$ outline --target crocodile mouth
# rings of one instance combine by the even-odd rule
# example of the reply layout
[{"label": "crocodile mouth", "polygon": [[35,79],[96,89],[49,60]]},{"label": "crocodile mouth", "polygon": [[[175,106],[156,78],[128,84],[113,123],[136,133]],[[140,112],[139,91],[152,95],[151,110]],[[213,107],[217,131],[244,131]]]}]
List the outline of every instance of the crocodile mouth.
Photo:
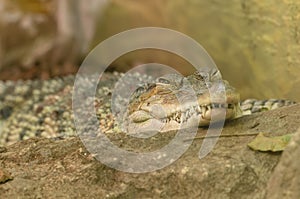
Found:
[{"label": "crocodile mouth", "polygon": [[[127,132],[135,132],[138,128],[141,132],[143,129],[164,132],[175,130],[178,130],[186,125],[189,127],[196,126],[207,126],[211,123],[229,119],[236,117],[240,111],[240,107],[239,103],[219,104],[221,103],[212,103],[210,104],[189,106],[187,109],[180,110],[176,109],[172,111],[163,111],[164,107],[159,105],[151,107],[152,109],[145,110],[141,109],[134,112],[129,116],[129,123],[127,126]],[[190,121],[194,121],[194,123],[186,124]]]}]

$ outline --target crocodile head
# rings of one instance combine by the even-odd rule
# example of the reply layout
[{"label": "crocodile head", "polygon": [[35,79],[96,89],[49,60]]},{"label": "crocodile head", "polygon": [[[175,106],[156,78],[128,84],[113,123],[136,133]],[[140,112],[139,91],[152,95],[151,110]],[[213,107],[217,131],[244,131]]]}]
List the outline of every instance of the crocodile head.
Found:
[{"label": "crocodile head", "polygon": [[190,76],[184,77],[178,74],[171,74],[158,78],[155,83],[150,83],[138,88],[132,96],[125,117],[125,121],[123,125],[128,133],[135,133],[142,129],[164,132],[174,130],[179,130],[182,124],[196,117],[199,122],[196,126],[206,126],[213,122],[223,119],[230,119],[239,115],[241,113],[239,103],[240,99],[238,94],[233,87],[231,87],[227,81],[221,79],[221,76],[218,70],[206,70],[208,71],[196,72]]}]

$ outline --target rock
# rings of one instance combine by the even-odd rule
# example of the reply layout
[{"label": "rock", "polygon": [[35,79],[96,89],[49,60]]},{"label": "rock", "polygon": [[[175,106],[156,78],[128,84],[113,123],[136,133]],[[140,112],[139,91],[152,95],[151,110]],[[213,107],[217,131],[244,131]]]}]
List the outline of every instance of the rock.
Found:
[{"label": "rock", "polygon": [[10,174],[10,173],[0,167],[0,184],[7,182],[9,180],[13,179],[13,178]]},{"label": "rock", "polygon": [[299,168],[300,162],[299,156],[300,152],[300,129],[298,129],[282,156],[279,163],[276,167],[269,181],[268,186],[268,198],[273,199],[279,199],[283,198],[290,199],[296,199],[300,198],[300,166]]},{"label": "rock", "polygon": [[[203,139],[195,139],[185,154],[172,164],[159,170],[142,174],[122,172],[109,167],[94,159],[95,155],[88,152],[79,138],[72,137],[61,140],[57,140],[42,138],[35,138],[13,144],[7,147],[7,151],[0,153],[0,167],[8,171],[13,175],[14,179],[0,185],[1,197],[6,198],[32,198],[36,197],[45,198],[85,198],[89,197],[106,198],[218,198],[226,199],[245,198],[258,199],[265,198],[267,193],[266,187],[275,168],[281,157],[281,153],[265,153],[253,151],[246,146],[255,136],[220,137],[212,152],[202,159],[197,158]],[[224,134],[236,134],[260,132],[269,132],[273,135],[281,135],[294,132],[298,129],[300,121],[300,104],[279,109],[243,117],[227,123],[222,132]],[[160,148],[170,142],[174,136],[175,132],[169,132],[150,139],[131,138],[121,133],[107,135],[115,145],[127,150],[148,152]],[[199,129],[198,136],[205,134],[206,129]],[[290,158],[291,165],[297,164],[297,159]],[[251,124],[260,121],[258,126],[251,128]],[[290,172],[287,166],[281,173]]]}]

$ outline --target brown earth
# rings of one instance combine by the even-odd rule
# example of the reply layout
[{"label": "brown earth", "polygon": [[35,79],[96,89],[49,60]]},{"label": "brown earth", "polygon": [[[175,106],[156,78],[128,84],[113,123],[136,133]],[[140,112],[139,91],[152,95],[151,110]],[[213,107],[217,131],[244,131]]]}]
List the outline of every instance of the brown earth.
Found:
[{"label": "brown earth", "polygon": [[[275,169],[276,165],[282,163],[284,159],[280,161],[281,153],[261,152],[250,150],[246,145],[256,136],[233,136],[231,137],[220,137],[212,152],[202,160],[197,157],[203,139],[196,139],[184,155],[174,163],[169,166],[157,171],[141,174],[126,173],[111,168],[95,160],[93,156],[87,151],[80,140],[74,137],[62,140],[56,140],[37,138],[17,143],[0,150],[0,180],[2,179],[0,186],[0,198],[113,198],[226,198],[259,198],[266,198],[268,184],[274,172],[285,172],[285,176],[295,171]],[[244,117],[227,123],[221,134],[243,134],[259,132],[267,132],[270,136],[291,133],[295,133],[299,126],[300,118],[300,104],[284,108]],[[164,146],[174,136],[174,132],[159,135],[159,139],[147,139],[143,140],[131,139],[121,134],[109,137],[115,137],[114,142],[120,146],[129,150],[135,149],[149,151],[149,145]],[[206,129],[199,129],[198,136],[204,135]],[[279,189],[268,189],[276,194]],[[299,189],[294,189],[295,195],[299,194]]]}]

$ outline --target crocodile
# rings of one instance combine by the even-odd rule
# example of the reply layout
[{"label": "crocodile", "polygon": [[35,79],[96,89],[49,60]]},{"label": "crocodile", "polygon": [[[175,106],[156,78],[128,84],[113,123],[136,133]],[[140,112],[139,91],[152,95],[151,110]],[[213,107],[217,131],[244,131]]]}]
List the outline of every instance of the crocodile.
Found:
[{"label": "crocodile", "polygon": [[[158,121],[167,124],[165,128],[159,129],[160,133],[170,130],[175,130],[179,128],[178,123],[189,120],[190,116],[200,116],[200,121],[199,126],[204,126],[210,123],[212,109],[226,109],[226,119],[229,120],[246,114],[250,114],[264,110],[268,110],[295,103],[288,100],[270,100],[260,101],[252,99],[240,102],[239,95],[235,89],[229,85],[227,81],[219,79],[220,75],[218,71],[208,71],[210,72],[195,73],[187,77],[183,77],[177,74],[171,74],[156,79],[143,75],[137,73],[130,76],[129,80],[133,78],[139,82],[148,82],[143,84],[134,91],[129,100],[119,99],[116,102],[118,108],[128,103],[128,108],[123,112],[118,109],[116,113],[112,113],[112,95],[117,82],[125,74],[117,73],[105,73],[102,77],[101,85],[98,85],[94,102],[97,117],[101,129],[103,133],[118,133],[142,127],[150,121]],[[59,77],[48,80],[32,80],[12,82],[12,81],[0,82],[0,146],[12,144],[18,141],[36,137],[58,138],[72,136],[76,136],[76,130],[73,119],[72,102],[72,93],[75,77],[74,75],[63,77]],[[150,109],[158,105],[167,113],[167,117],[163,117],[156,112]],[[178,95],[183,101],[183,107],[179,106],[177,99]],[[225,99],[222,92],[222,85],[225,85],[226,95]],[[185,92],[190,90],[195,91],[194,95]],[[125,118],[125,120],[118,121],[118,117]],[[191,100],[193,95],[198,100]],[[208,93],[208,86],[212,92]],[[171,91],[178,92],[175,94]]]},{"label": "crocodile", "polygon": [[[161,132],[165,132],[174,130],[178,130],[193,117],[198,119],[198,121],[184,126],[188,127],[192,124],[200,127],[209,125],[210,123],[233,119],[256,112],[274,109],[280,107],[296,103],[289,100],[278,100],[276,99],[262,100],[249,99],[241,102],[239,93],[226,80],[222,80],[219,70],[215,69],[205,69],[200,72],[198,71],[186,77],[176,74],[170,74],[158,78],[155,83],[143,85],[132,95],[124,124],[128,132],[139,133],[140,131],[153,130]],[[186,92],[189,88],[193,92]]]}]

